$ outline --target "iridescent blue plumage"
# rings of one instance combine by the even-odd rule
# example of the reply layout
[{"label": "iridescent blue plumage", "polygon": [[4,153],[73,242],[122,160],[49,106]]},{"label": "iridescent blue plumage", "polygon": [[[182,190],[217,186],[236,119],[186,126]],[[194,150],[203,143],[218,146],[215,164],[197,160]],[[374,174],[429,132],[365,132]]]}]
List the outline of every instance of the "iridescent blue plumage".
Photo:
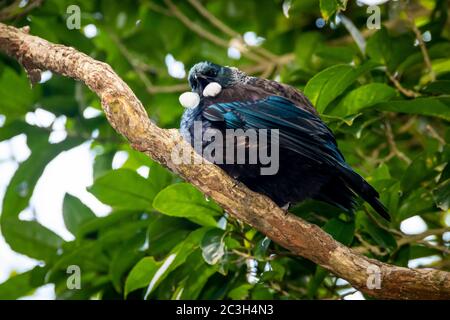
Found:
[{"label": "iridescent blue plumage", "polygon": [[[354,198],[358,195],[370,204],[375,210],[386,218],[390,217],[379,200],[377,191],[372,187],[348,165],[338,147],[332,132],[321,120],[312,105],[304,95],[292,87],[272,81],[248,76],[234,68],[223,67],[207,62],[194,65],[189,75],[189,82],[193,90],[200,94],[201,102],[197,108],[185,112],[180,126],[182,134],[193,144],[193,121],[202,121],[204,130],[212,128],[222,131],[229,129],[279,129],[279,172],[271,176],[263,176],[258,173],[261,165],[241,164],[220,164],[225,171],[254,190],[270,197],[279,205],[298,202],[311,198],[327,202],[350,212],[355,204]],[[202,92],[207,84],[214,81],[222,85],[223,91],[216,97],[203,97]]]}]

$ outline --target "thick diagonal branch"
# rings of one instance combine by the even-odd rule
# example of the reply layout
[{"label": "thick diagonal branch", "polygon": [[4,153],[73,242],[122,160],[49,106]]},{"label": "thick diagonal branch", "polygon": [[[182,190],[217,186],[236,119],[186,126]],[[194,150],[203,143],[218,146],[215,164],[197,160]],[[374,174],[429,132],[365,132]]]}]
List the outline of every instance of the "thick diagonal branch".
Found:
[{"label": "thick diagonal branch", "polygon": [[[425,299],[450,299],[450,273],[437,270],[416,270],[389,265],[363,256],[337,242],[320,228],[292,215],[287,215],[268,198],[253,192],[243,186],[238,185],[219,168],[211,164],[177,164],[172,161],[172,151],[176,145],[182,144],[194,157],[199,158],[190,146],[185,143],[176,129],[166,130],[160,128],[149,120],[144,108],[133,92],[107,64],[95,60],[73,48],[50,43],[45,40],[30,35],[20,29],[0,24],[0,50],[19,61],[28,70],[49,70],[83,82],[100,97],[103,108],[110,123],[117,131],[128,139],[131,145],[167,167],[211,197],[232,215],[254,227],[276,242],[300,256],[307,258],[329,270],[337,276],[346,279],[356,288],[374,297],[380,298]],[[372,286],[377,276],[381,277],[381,286],[378,290]]]}]

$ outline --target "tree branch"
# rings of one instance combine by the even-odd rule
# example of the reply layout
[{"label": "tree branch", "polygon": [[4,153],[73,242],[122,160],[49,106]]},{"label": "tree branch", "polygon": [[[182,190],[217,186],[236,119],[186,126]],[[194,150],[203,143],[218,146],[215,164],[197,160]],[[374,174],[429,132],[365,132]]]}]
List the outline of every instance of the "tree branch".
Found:
[{"label": "tree branch", "polygon": [[[145,153],[177,174],[212,198],[232,215],[254,227],[285,248],[318,264],[329,270],[337,276],[347,280],[353,287],[375,298],[416,299],[450,299],[450,273],[436,270],[411,269],[389,265],[363,256],[337,242],[319,227],[289,214],[277,206],[268,198],[253,192],[242,185],[238,185],[218,167],[211,164],[175,164],[171,158],[172,149],[180,143],[189,151],[194,159],[202,160],[182,138],[176,129],[161,129],[150,121],[141,103],[124,81],[119,78],[109,65],[94,59],[69,47],[50,43],[45,40],[28,34],[17,28],[0,24],[0,50],[19,61],[28,70],[49,70],[83,82],[100,97],[102,105],[108,120],[115,130],[126,137],[134,148]],[[368,271],[369,267],[379,267],[381,282],[381,289],[370,289],[367,285],[368,276],[374,276]]]}]

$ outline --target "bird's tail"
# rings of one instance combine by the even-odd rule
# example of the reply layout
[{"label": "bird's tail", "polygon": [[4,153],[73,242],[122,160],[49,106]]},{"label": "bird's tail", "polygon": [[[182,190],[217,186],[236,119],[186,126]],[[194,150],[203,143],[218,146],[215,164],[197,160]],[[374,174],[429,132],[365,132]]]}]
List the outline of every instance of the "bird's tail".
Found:
[{"label": "bird's tail", "polygon": [[341,171],[344,180],[353,191],[357,194],[364,200],[371,205],[374,210],[384,218],[390,222],[390,216],[386,208],[379,199],[379,193],[367,182],[358,174],[349,167],[341,167]]}]

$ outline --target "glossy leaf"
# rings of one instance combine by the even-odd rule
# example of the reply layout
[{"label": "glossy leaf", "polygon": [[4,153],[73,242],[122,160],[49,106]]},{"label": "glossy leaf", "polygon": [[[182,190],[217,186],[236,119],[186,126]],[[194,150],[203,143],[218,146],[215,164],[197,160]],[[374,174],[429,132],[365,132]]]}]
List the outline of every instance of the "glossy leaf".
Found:
[{"label": "glossy leaf", "polygon": [[17,219],[12,218],[8,219],[2,219],[2,233],[10,246],[15,251],[24,254],[32,258],[45,260],[49,260],[55,257],[58,251],[61,247],[63,243],[63,239],[53,232],[35,221],[21,221]]},{"label": "glossy leaf", "polygon": [[349,65],[336,65],[322,71],[314,76],[307,84],[304,91],[305,95],[308,97],[319,112],[319,113],[323,113],[328,105],[337,97],[341,94],[360,76],[374,66],[371,64],[367,64],[356,68]]},{"label": "glossy leaf", "polygon": [[88,190],[97,197],[102,202],[115,208],[135,210],[150,210],[152,207],[152,203],[153,199],[156,194],[156,190],[151,183],[134,171],[126,169],[120,169],[116,170],[113,170],[96,179],[94,183]]},{"label": "glossy leaf", "polygon": [[396,96],[396,91],[391,87],[385,84],[379,83],[372,83],[360,87],[352,91],[345,96],[336,107],[331,109],[330,114],[340,116],[342,117],[350,115],[355,114],[366,108],[370,107],[379,103],[388,101]]},{"label": "glossy leaf", "polygon": [[184,217],[205,226],[216,226],[217,223],[213,216],[221,215],[222,211],[213,201],[207,200],[203,194],[192,186],[186,183],[178,183],[170,186],[161,191],[155,198],[153,204],[154,208],[163,213],[171,216]]},{"label": "glossy leaf", "polygon": [[85,205],[77,198],[69,194],[66,194],[63,201],[63,216],[66,227],[72,234],[76,235],[80,226],[84,223],[88,221],[96,218],[96,215],[92,211],[92,210]]}]

